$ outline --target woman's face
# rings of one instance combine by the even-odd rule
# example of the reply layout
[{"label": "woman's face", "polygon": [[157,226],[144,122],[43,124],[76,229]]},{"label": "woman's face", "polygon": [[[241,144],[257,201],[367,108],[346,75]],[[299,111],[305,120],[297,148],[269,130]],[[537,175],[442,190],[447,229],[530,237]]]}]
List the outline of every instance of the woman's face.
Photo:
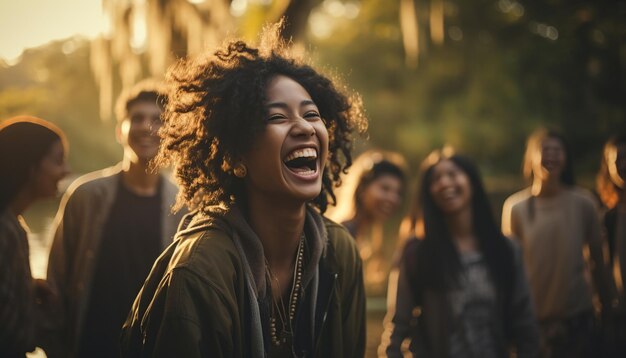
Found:
[{"label": "woman's face", "polygon": [[375,179],[364,188],[359,195],[359,199],[362,210],[366,212],[368,216],[373,218],[378,221],[383,221],[387,219],[396,212],[401,203],[401,198],[403,190],[403,183],[401,179],[394,175],[388,174],[383,174]]},{"label": "woman's face", "polygon": [[298,83],[289,77],[278,75],[268,82],[266,93],[266,125],[263,131],[255,138],[250,151],[240,159],[248,169],[245,181],[248,196],[260,195],[274,199],[286,199],[304,202],[314,199],[320,194],[322,186],[322,175],[328,151],[328,131],[322,119],[318,108],[307,91]]},{"label": "woman's face", "polygon": [[533,155],[532,161],[533,175],[537,178],[542,180],[550,178],[560,178],[561,174],[564,170],[566,158],[565,149],[562,142],[558,138],[546,137],[542,142],[538,152]]},{"label": "woman's face", "polygon": [[459,168],[455,163],[447,159],[445,159],[434,166],[430,186],[430,193],[437,207],[446,215],[457,213],[470,207],[472,196],[472,191],[470,181],[466,173]]},{"label": "woman's face", "polygon": [[51,146],[48,152],[42,159],[38,166],[34,169],[32,177],[32,189],[37,198],[44,198],[53,197],[58,193],[58,182],[69,173],[69,168],[66,161],[66,155],[63,144],[60,140],[56,140]]}]

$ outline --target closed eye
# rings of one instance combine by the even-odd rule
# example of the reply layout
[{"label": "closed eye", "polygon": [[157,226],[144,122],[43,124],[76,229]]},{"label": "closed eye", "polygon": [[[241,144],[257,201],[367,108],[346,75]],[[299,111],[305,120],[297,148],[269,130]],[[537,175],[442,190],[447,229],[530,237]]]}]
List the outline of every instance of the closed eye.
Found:
[{"label": "closed eye", "polygon": [[320,114],[318,112],[314,111],[310,111],[310,112],[305,113],[304,118],[320,118]]},{"label": "closed eye", "polygon": [[273,121],[280,120],[285,118],[285,116],[281,114],[273,114],[275,115],[270,115],[267,119],[267,121]]}]

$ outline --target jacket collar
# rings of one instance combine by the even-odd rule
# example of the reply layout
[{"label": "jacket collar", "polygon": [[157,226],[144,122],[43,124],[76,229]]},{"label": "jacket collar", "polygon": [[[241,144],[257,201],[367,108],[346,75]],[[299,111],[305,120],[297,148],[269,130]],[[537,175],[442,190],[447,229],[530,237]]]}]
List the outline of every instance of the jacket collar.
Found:
[{"label": "jacket collar", "polygon": [[[209,228],[214,228],[225,232],[236,242],[236,246],[241,247],[242,255],[250,269],[248,278],[252,283],[258,297],[264,297],[267,290],[267,284],[265,274],[265,257],[263,247],[259,238],[248,223],[238,205],[234,204],[229,207],[215,206],[208,209],[206,213],[196,211],[187,215],[182,221],[176,238]],[[325,255],[328,242],[328,237],[323,217],[315,208],[307,205],[304,228],[306,240],[307,255],[306,266],[303,272],[303,287],[307,286],[311,281],[317,269],[320,259]]]}]

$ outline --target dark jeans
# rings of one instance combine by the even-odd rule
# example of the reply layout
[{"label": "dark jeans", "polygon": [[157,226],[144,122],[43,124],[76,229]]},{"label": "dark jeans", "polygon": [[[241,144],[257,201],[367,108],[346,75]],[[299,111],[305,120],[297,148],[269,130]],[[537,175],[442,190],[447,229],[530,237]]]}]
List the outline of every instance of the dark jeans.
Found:
[{"label": "dark jeans", "polygon": [[592,345],[594,326],[594,314],[590,311],[581,313],[566,319],[552,319],[540,321],[541,347],[541,358],[582,358],[593,357]]}]

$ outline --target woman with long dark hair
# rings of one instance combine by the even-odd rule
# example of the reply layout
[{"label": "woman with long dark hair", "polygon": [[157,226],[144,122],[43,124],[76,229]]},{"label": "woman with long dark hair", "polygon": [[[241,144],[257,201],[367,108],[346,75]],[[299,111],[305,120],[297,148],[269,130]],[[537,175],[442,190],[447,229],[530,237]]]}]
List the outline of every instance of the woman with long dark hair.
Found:
[{"label": "woman with long dark hair", "polygon": [[366,123],[358,97],[347,96],[327,78],[291,54],[286,44],[279,40],[277,24],[266,31],[258,48],[241,41],[230,41],[213,53],[194,60],[182,61],[170,70],[167,79],[172,88],[164,114],[160,161],[174,163],[176,176],[181,186],[180,203],[198,210],[185,218],[174,242],[159,258],[136,300],[123,331],[123,355],[135,357],[359,357],[363,355],[365,340],[365,304],[361,263],[356,245],[345,228],[323,217],[327,204],[334,199],[333,186],[350,162],[351,133],[365,129]]},{"label": "woman with long dark hair", "polygon": [[65,136],[61,130],[51,123],[34,117],[22,116],[12,118],[0,123],[0,357],[24,357],[27,352],[34,350],[37,343],[37,325],[40,321],[38,303],[44,303],[51,298],[52,293],[45,281],[32,279],[29,261],[29,250],[26,227],[21,215],[30,205],[41,199],[52,197],[57,194],[58,183],[68,172],[66,158],[68,145]]},{"label": "woman with long dark hair", "polygon": [[[503,203],[502,228],[504,233],[517,239],[522,247],[541,335],[542,355],[546,357],[584,357],[593,356],[591,342],[594,320],[592,299],[594,286],[598,291],[604,310],[610,307],[610,286],[603,258],[601,232],[596,207],[591,194],[574,185],[573,160],[566,139],[559,133],[553,130],[539,129],[529,137],[524,160],[524,173],[531,186],[511,196]],[[586,265],[584,255],[585,248],[589,249],[591,265]],[[593,269],[594,285],[589,282],[589,266]]]},{"label": "woman with long dark hair", "polygon": [[380,353],[389,357],[402,357],[402,341],[411,338],[409,349],[415,356],[436,357],[507,357],[513,349],[519,357],[535,357],[538,350],[538,336],[527,284],[518,251],[511,241],[504,237],[496,225],[478,170],[470,160],[460,155],[447,156],[434,151],[422,165],[422,174],[416,202],[419,209],[413,211],[409,222],[423,224],[423,237],[408,240],[403,253],[396,289],[389,297],[395,298],[395,309],[388,313],[391,318],[384,334]]}]

